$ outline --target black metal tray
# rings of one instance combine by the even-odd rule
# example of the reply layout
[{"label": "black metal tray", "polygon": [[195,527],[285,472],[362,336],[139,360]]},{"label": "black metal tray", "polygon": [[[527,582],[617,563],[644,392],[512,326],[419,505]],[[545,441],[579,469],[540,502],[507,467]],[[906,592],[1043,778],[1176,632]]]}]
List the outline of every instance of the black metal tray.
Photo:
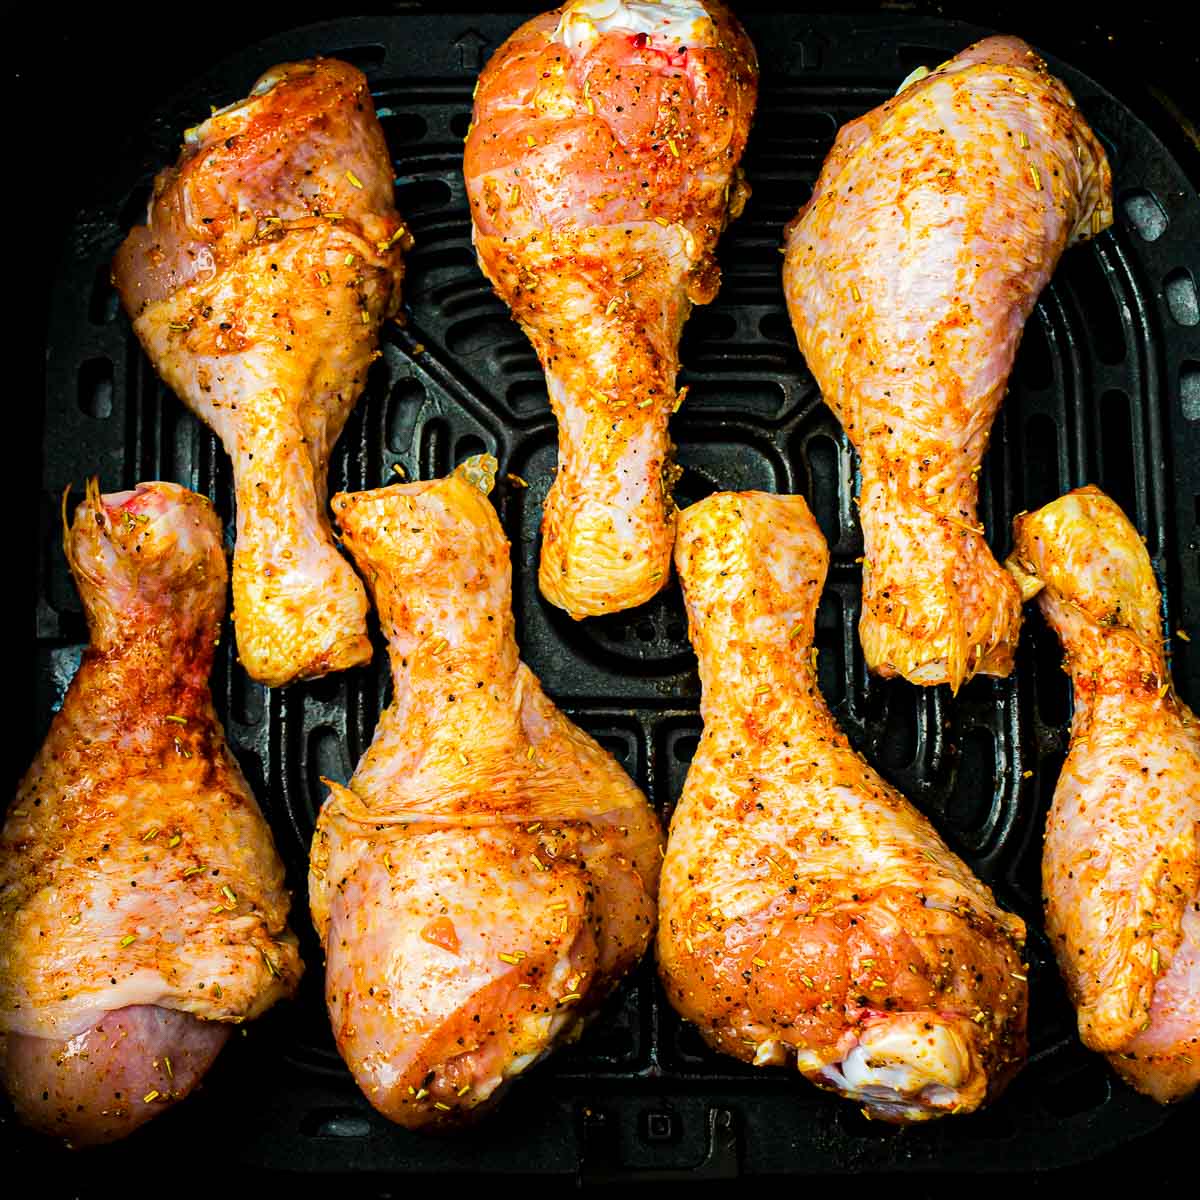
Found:
[{"label": "black metal tray", "polygon": [[[948,20],[890,14],[746,14],[762,63],[761,101],[744,164],[755,195],[720,247],[725,282],[715,303],[692,313],[681,350],[689,401],[674,420],[681,506],[723,487],[804,493],[829,540],[833,560],[817,623],[821,685],[853,742],[931,817],[950,843],[1030,926],[1031,1050],[1029,1066],[992,1110],[896,1133],[784,1071],[753,1070],[711,1054],[667,1006],[647,961],[578,1044],[532,1072],[482,1126],[450,1140],[396,1130],[360,1096],[335,1052],[322,998],[322,957],[308,921],[304,877],[321,775],[344,780],[367,745],[388,689],[382,645],[372,667],[271,693],[233,665],[233,636],[225,636],[213,686],[231,743],[271,822],[288,869],[308,972],[299,996],[235,1038],[198,1094],[129,1141],[88,1157],[109,1167],[184,1164],[218,1143],[224,1162],[278,1171],[541,1173],[585,1180],[715,1178],[766,1173],[1018,1171],[1080,1163],[1162,1126],[1165,1112],[1117,1082],[1100,1059],[1084,1051],[1040,926],[1039,861],[1044,816],[1064,754],[1071,699],[1054,638],[1031,616],[1012,679],[974,681],[958,695],[868,677],[856,636],[860,583],[855,458],[796,350],[779,283],[782,226],[808,194],[838,126],[885,99],[916,64],[934,65],[988,31]],[[175,158],[182,129],[245,91],[267,65],[320,53],[344,57],[366,71],[395,162],[398,206],[416,235],[405,282],[406,326],[386,330],[381,358],[334,454],[330,490],[379,486],[399,464],[409,477],[432,477],[485,448],[531,487],[499,486],[494,497],[514,548],[514,602],[522,654],[563,708],[616,754],[667,818],[700,733],[697,677],[677,584],[640,610],[576,624],[537,596],[538,519],[555,460],[555,432],[541,372],[529,344],[485,283],[472,254],[460,159],[476,74],[521,16],[405,15],[337,20],[271,37],[225,61],[155,113],[151,125],[113,150],[106,171],[87,185],[56,275],[50,311],[37,556],[33,736],[40,738],[79,660],[85,625],[58,543],[60,491],[96,473],[106,491],[154,478],[177,480],[212,497],[232,536],[232,480],[223,450],[156,378],[108,286],[108,263],[125,230],[142,214],[154,171]],[[1031,319],[985,465],[981,512],[993,548],[1006,551],[1011,516],[1087,481],[1101,483],[1137,521],[1162,584],[1167,627],[1200,631],[1200,199],[1169,151],[1135,115],[1086,76],[1052,59],[1111,155],[1116,181],[1116,228],[1067,255]],[[1174,671],[1184,698],[1200,702],[1200,650],[1174,640]],[[44,1157],[3,1112],[0,1144]]]}]

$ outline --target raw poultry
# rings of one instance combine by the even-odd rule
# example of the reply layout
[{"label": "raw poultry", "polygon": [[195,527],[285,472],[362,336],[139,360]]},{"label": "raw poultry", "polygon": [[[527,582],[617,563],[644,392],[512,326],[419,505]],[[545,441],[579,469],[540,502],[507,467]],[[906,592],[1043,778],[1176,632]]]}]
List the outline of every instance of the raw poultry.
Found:
[{"label": "raw poultry", "polygon": [[1144,543],[1117,504],[1096,487],[1083,487],[1014,522],[1014,549],[1008,563],[1026,595],[1038,594],[1041,611],[1063,644],[1074,697],[1070,750],[1058,781],[1047,826],[1043,860],[1043,887],[1048,931],[1077,1011],[1080,1036],[1089,1048],[1104,1053],[1126,1081],[1163,1103],[1192,1094],[1200,1081],[1200,723],[1172,686],[1162,629],[1160,594]]},{"label": "raw poultry", "polygon": [[509,546],[488,496],[497,462],[486,456],[467,462],[447,478],[334,497],[333,508],[343,536],[373,595],[389,645],[394,691],[371,745],[345,788],[332,782],[313,837],[310,876],[311,912],[327,956],[326,996],[338,1046],[368,1100],[389,1118],[413,1128],[460,1123],[499,1098],[505,1084],[563,1041],[571,1039],[626,972],[640,960],[653,935],[662,835],[646,799],[612,757],[557,710],[518,655],[511,608]]},{"label": "raw poultry", "polygon": [[680,513],[676,560],[701,673],[704,731],[672,821],[662,880],[658,948],[660,971],[670,1000],[713,1048],[756,1065],[792,1065],[814,1083],[860,1102],[869,1116],[902,1124],[975,1109],[998,1093],[1025,1060],[1027,1005],[1023,921],[999,909],[991,893],[945,845],[924,817],[872,770],[839,730],[817,688],[813,644],[815,614],[828,562],[826,545],[802,498],[750,493],[718,493]]},{"label": "raw poultry", "polygon": [[749,195],[738,169],[756,99],[757,67],[754,50],[737,21],[716,0],[683,0],[655,5],[629,0],[576,0],[524,24],[498,50],[479,79],[464,165],[480,267],[528,334],[542,363],[559,432],[559,466],[544,509],[539,583],[544,597],[577,618],[631,608],[648,600],[668,582],[674,532],[673,467],[667,421],[684,397],[675,390],[680,332],[693,305],[713,299],[721,276],[713,254],[719,235]]},{"label": "raw poultry", "polygon": [[250,95],[187,131],[179,162],[157,176],[145,226],[135,227],[114,258],[113,279],[145,351],[166,383],[221,439],[233,463],[237,525],[233,572],[234,618],[241,662],[253,678],[274,686],[364,663],[371,657],[363,586],[334,546],[326,512],[326,474],[331,450],[364,386],[382,321],[398,309],[403,250],[411,241],[393,205],[393,171],[365,79],[358,70],[334,59],[278,65],[260,78]]},{"label": "raw poultry", "polygon": [[790,315],[806,362],[861,458],[860,511],[865,547],[861,640],[870,669],[917,683],[959,686],[975,674],[1008,675],[1019,633],[1021,606],[1017,588],[989,551],[978,516],[979,473],[991,426],[1005,392],[1024,324],[1066,246],[1105,229],[1112,221],[1111,177],[1105,154],[1065,87],[1022,40],[992,36],[904,86],[897,96],[840,130],[810,199],[787,229],[784,281]]},{"label": "raw poultry", "polygon": [[226,743],[209,692],[208,680],[225,603],[226,571],[219,520],[207,500],[172,483],[140,484],[135,491],[101,496],[93,481],[66,537],[67,556],[87,614],[91,642],[38,755],[20,785],[0,835],[0,1076],[23,1122],[79,1146],[120,1138],[188,1094],[205,1073],[237,1023],[254,1017],[294,990],[303,967],[286,922],[290,900],[270,831]]}]

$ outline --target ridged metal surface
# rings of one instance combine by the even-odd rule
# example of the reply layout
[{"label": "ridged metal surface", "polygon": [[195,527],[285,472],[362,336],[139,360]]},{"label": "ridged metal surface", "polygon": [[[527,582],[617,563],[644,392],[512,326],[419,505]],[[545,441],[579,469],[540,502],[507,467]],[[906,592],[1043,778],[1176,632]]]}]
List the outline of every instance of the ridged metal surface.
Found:
[{"label": "ridged metal surface", "polygon": [[[676,496],[681,506],[721,488],[804,493],[829,541],[833,561],[818,618],[820,684],[852,741],[931,817],[950,843],[1030,926],[1031,1065],[991,1112],[895,1134],[782,1071],[756,1071],[710,1053],[668,1008],[646,963],[580,1041],[523,1079],[494,1118],[457,1140],[428,1140],[393,1129],[359,1096],[334,1049],[321,996],[321,958],[305,907],[306,855],[325,776],[344,781],[368,743],[388,688],[382,648],[370,668],[272,693],[244,677],[227,630],[213,687],[232,745],[265,809],[288,867],[308,971],[299,1001],[279,1008],[226,1053],[203,1092],[139,1136],[138,1158],[174,1155],[219,1130],[223,1146],[243,1162],[289,1169],[578,1172],[597,1179],[633,1173],[947,1169],[1002,1171],[1080,1161],[1156,1127],[1162,1112],[1113,1080],[1102,1062],[1084,1051],[1040,926],[1039,860],[1043,822],[1065,750],[1071,697],[1055,639],[1031,617],[1012,679],[972,681],[958,696],[868,678],[858,641],[861,535],[855,512],[856,460],[796,350],[780,287],[782,227],[808,195],[838,126],[885,99],[914,65],[939,62],[986,31],[926,18],[802,15],[747,18],[764,66],[761,102],[744,165],[755,193],[719,250],[725,279],[716,303],[693,312],[681,348],[689,399],[672,424],[683,474]],[[418,16],[342,21],[278,36],[212,71],[135,139],[81,213],[61,268],[51,324],[39,568],[37,705],[47,723],[77,663],[85,631],[56,535],[61,489],[96,473],[106,491],[154,478],[177,480],[213,498],[232,538],[231,470],[217,442],[155,378],[108,286],[107,264],[125,230],[141,215],[154,169],[174,159],[181,130],[246,89],[273,62],[328,52],[365,69],[396,165],[398,206],[416,235],[405,282],[405,326],[389,328],[365,393],[334,454],[330,490],[380,486],[401,466],[409,478],[431,478],[485,448],[530,487],[501,483],[493,495],[514,548],[514,604],[523,655],[561,706],[616,754],[667,819],[700,734],[697,677],[677,584],[639,610],[576,624],[540,599],[536,586],[539,516],[555,463],[555,428],[536,356],[474,264],[460,161],[475,75],[518,17]],[[985,465],[981,513],[993,548],[1005,552],[1011,516],[1085,482],[1097,482],[1124,505],[1144,535],[1164,592],[1168,628],[1200,627],[1200,347],[1196,286],[1200,273],[1200,208],[1193,188],[1149,130],[1097,85],[1055,62],[1111,155],[1117,184],[1117,227],[1067,255],[1032,317]],[[1193,705],[1200,701],[1196,667],[1176,641],[1176,682]]]}]

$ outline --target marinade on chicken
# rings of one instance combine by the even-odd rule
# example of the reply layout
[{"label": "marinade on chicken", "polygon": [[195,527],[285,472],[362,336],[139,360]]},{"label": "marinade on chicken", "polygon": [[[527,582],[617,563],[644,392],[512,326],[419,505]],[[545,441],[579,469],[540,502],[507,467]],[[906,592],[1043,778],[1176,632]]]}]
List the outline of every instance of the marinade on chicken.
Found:
[{"label": "marinade on chicken", "polygon": [[1048,932],[1077,1012],[1080,1036],[1087,1047],[1105,1054],[1121,1076],[1141,1091],[1164,1103],[1191,1095],[1200,1083],[1200,722],[1173,688],[1162,631],[1160,594],[1145,545],[1118,505],[1096,487],[1083,487],[1014,520],[1014,549],[1008,563],[1026,595],[1037,594],[1041,611],[1063,644],[1074,697],[1070,744],[1047,823],[1042,878]]},{"label": "marinade on chicken", "polygon": [[309,881],[312,916],[327,955],[326,995],[337,1045],[368,1100],[390,1119],[412,1128],[459,1124],[498,1099],[506,1083],[578,1031],[620,979],[640,960],[653,935],[663,833],[644,796],[614,759],[554,706],[518,654],[512,613],[509,546],[489,499],[497,461],[484,455],[441,479],[334,497],[335,519],[372,592],[389,645],[394,695],[347,787],[331,783],[313,840]]},{"label": "marinade on chicken", "polygon": [[132,491],[101,496],[93,482],[66,535],[67,557],[86,610],[91,641],[43,744],[19,787],[0,834],[0,1077],[24,1123],[80,1146],[122,1137],[188,1094],[210,1066],[234,1027],[294,992],[303,967],[287,919],[290,900],[271,833],[232,754],[212,705],[208,680],[224,610],[227,578],[219,519],[206,499],[172,483],[145,483]]},{"label": "marinade on chicken", "polygon": [[713,251],[726,222],[740,213],[748,192],[738,168],[758,93],[755,51],[735,18],[717,0],[683,0],[653,5],[631,0],[575,0],[522,25],[498,50],[479,79],[464,164],[479,266],[532,341],[544,370],[559,434],[557,472],[544,509],[539,583],[544,597],[576,618],[628,609],[647,601],[668,583],[674,534],[673,467],[668,422],[684,396],[675,389],[680,332],[692,307],[712,300],[721,280]]},{"label": "marinade on chicken", "polygon": [[971,46],[933,71],[912,79],[895,97],[840,130],[811,197],[787,228],[784,283],[790,316],[805,360],[861,459],[860,513],[865,545],[863,608],[859,631],[869,669],[927,685],[947,682],[955,689],[977,673],[1005,676],[1011,671],[1021,618],[1020,595],[985,543],[977,511],[980,467],[991,426],[1005,392],[1024,324],[1066,247],[1112,224],[1112,182],[1106,156],[1068,91],[1024,41],[994,36]]},{"label": "marinade on chicken", "polygon": [[361,584],[334,544],[326,511],[329,454],[365,385],[383,321],[397,310],[407,232],[393,205],[393,169],[365,79],[357,69],[333,59],[277,65],[260,78],[250,95],[187,131],[179,162],[158,175],[145,224],[133,229],[113,260],[113,278],[136,333],[163,381],[220,437],[233,464],[237,527],[233,567],[234,619],[240,660],[251,677],[273,686],[362,664],[372,656],[366,626],[367,600]]},{"label": "marinade on chicken", "polygon": [[996,1095],[1023,1063],[1026,1051],[1027,985],[1022,959],[1024,923],[998,907],[990,891],[944,843],[926,819],[851,748],[818,691],[813,646],[815,614],[829,559],[824,540],[802,497],[720,492],[680,513],[676,560],[701,676],[704,730],[672,820],[662,879],[657,947],[660,971],[670,1001],[714,1049],[756,1065],[792,1065],[809,1080],[861,1103],[870,1116],[901,1124],[975,1109]]}]

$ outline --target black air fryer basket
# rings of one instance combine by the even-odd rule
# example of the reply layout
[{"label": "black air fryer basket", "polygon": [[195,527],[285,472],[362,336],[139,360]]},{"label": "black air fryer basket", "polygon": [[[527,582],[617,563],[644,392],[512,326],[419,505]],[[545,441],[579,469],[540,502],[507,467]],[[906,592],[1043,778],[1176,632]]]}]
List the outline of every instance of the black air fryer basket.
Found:
[{"label": "black air fryer basket", "polygon": [[[71,1160],[77,1182],[126,1175],[130,1186],[158,1187],[193,1169],[352,1174],[358,1180],[482,1171],[600,1182],[698,1180],[769,1174],[1018,1172],[1079,1165],[1116,1152],[1149,1173],[1200,1114],[1195,1103],[1171,1114],[1119,1083],[1102,1059],[1084,1050],[1040,924],[1039,863],[1045,815],[1065,752],[1071,697],[1056,640],[1031,612],[1012,678],[974,680],[957,695],[869,677],[857,638],[861,579],[855,456],[798,355],[780,284],[782,227],[807,197],[838,126],[886,99],[916,65],[935,65],[992,29],[887,9],[835,15],[742,12],[763,66],[761,97],[744,164],[754,195],[721,244],[722,292],[687,323],[681,354],[689,400],[672,422],[683,474],[675,493],[681,507],[721,488],[803,493],[829,542],[833,562],[817,620],[821,687],[854,744],[931,818],[952,846],[1030,927],[1031,1046],[1028,1067],[990,1110],[903,1131],[883,1127],[784,1070],[755,1070],[711,1053],[668,1006],[647,960],[580,1040],[531,1072],[483,1124],[453,1138],[407,1134],[371,1110],[336,1054],[322,998],[322,958],[306,912],[306,855],[325,776],[344,781],[367,745],[389,689],[381,640],[372,666],[274,692],[250,681],[234,663],[234,637],[224,635],[213,684],[219,712],[287,863],[307,972],[299,995],[235,1037],[198,1093],[124,1143]],[[223,449],[154,375],[107,280],[110,256],[145,207],[154,171],[175,159],[183,129],[245,92],[266,66],[319,53],[345,58],[366,72],[395,163],[398,207],[417,239],[406,265],[403,327],[388,325],[365,392],[333,455],[331,492],[435,475],[486,449],[502,464],[494,499],[513,545],[514,601],[521,652],[558,704],[618,757],[667,819],[699,739],[698,680],[677,583],[639,610],[576,623],[540,599],[536,586],[539,516],[555,463],[555,428],[535,354],[475,265],[460,161],[476,76],[491,53],[527,15],[404,11],[275,31],[298,18],[284,7],[246,20],[226,9],[227,36],[201,35],[206,73],[166,102],[155,92],[138,125],[107,129],[103,79],[130,98],[139,69],[163,87],[170,32],[162,8],[128,41],[109,33],[85,109],[72,108],[53,136],[107,139],[84,178],[47,151],[61,225],[37,252],[47,300],[44,425],[29,394],[30,445],[19,449],[22,636],[17,693],[33,692],[11,745],[15,774],[27,766],[78,663],[86,629],[59,543],[60,492],[96,473],[104,491],[151,479],[176,480],[212,498],[232,540],[232,475]],[[1066,81],[1111,157],[1116,185],[1116,226],[1066,255],[1030,320],[983,469],[981,515],[994,550],[1007,551],[1012,516],[1089,481],[1106,488],[1142,531],[1164,593],[1166,628],[1200,633],[1200,204],[1186,135],[1168,147],[1142,116],[1052,53],[1050,67]],[[0,1145],[9,1163],[60,1172],[64,1153],[23,1131],[0,1110]],[[1179,692],[1200,707],[1200,649],[1171,639]],[[1037,17],[1010,23],[992,21],[1072,60],[1070,41],[1040,42]],[[56,87],[49,65],[31,103]],[[506,471],[530,481],[526,491],[503,482]]]}]

